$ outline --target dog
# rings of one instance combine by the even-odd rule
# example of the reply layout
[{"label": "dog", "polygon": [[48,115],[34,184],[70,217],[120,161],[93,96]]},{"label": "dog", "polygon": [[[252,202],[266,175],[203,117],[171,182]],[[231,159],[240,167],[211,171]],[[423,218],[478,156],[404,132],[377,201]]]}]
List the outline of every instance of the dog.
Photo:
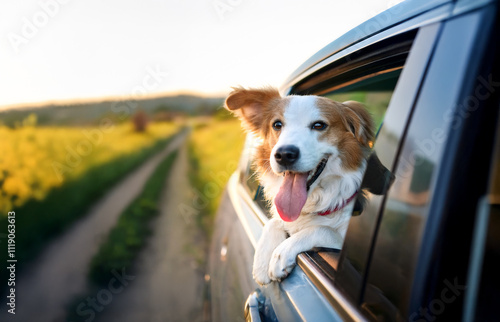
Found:
[{"label": "dog", "polygon": [[243,128],[260,139],[254,155],[256,169],[266,197],[270,201],[272,217],[266,224],[255,251],[253,267],[253,277],[258,284],[263,285],[286,278],[295,266],[297,254],[319,247],[341,249],[355,201],[364,199],[360,189],[374,137],[373,119],[361,103],[351,101],[340,103],[324,97],[311,95],[282,97],[276,89],[270,87],[257,89],[237,87],[226,98],[225,107],[241,120]]}]

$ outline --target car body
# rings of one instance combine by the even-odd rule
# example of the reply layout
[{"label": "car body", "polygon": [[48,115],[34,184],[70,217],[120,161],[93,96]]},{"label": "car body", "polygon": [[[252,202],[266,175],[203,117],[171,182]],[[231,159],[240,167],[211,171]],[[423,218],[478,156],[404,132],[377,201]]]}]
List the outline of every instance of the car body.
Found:
[{"label": "car body", "polygon": [[[500,294],[499,262],[500,252],[500,142],[499,110],[500,66],[500,27],[497,1],[446,0],[410,1],[399,4],[369,20],[330,44],[308,60],[291,75],[280,90],[283,95],[311,94],[325,96],[339,101],[356,100],[364,103],[373,115],[378,130],[372,153],[395,175],[393,182],[383,182],[381,191],[368,194],[368,203],[362,213],[353,213],[342,249],[316,249],[299,255],[293,273],[281,282],[260,287],[252,279],[252,261],[256,243],[268,218],[267,207],[252,168],[252,150],[255,139],[249,136],[237,170],[230,179],[218,213],[210,254],[212,321],[259,320],[298,321],[369,320],[397,321],[474,320],[493,319]],[[363,182],[374,179],[368,168]]]}]

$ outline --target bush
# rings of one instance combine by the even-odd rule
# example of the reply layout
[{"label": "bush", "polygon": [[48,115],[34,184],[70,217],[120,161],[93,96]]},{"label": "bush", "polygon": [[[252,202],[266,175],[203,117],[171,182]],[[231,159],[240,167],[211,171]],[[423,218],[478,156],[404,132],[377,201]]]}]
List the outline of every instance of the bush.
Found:
[{"label": "bush", "polygon": [[211,233],[212,227],[216,212],[227,180],[236,169],[237,165],[243,146],[245,135],[241,129],[239,120],[232,118],[231,119],[222,121],[213,119],[203,123],[199,123],[194,129],[189,142],[189,153],[190,167],[189,178],[193,187],[202,194],[205,194],[208,188],[213,187],[219,188],[215,196],[205,196],[208,201],[207,205],[201,209],[197,219],[199,224],[209,236]]},{"label": "bush", "polygon": [[146,113],[144,111],[138,110],[132,117],[132,121],[134,125],[134,128],[136,132],[143,132],[145,131],[147,126],[148,120]]}]

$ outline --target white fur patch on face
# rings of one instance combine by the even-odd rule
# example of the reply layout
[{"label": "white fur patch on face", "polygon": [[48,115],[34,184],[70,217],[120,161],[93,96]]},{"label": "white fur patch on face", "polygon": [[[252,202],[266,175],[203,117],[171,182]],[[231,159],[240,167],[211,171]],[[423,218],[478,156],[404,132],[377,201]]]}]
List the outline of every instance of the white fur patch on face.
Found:
[{"label": "white fur patch on face", "polygon": [[285,122],[291,126],[295,126],[297,127],[304,126],[308,127],[309,123],[313,120],[319,120],[322,116],[318,107],[316,103],[316,96],[293,96],[290,101],[289,105],[285,109],[284,114]]},{"label": "white fur patch on face", "polygon": [[[314,96],[291,96],[288,104],[285,108],[282,123],[283,124],[279,139],[271,153],[271,167],[275,173],[280,174],[284,171],[289,170],[297,172],[306,172],[314,170],[322,159],[327,155],[338,154],[337,148],[328,142],[319,141],[320,131],[311,128],[314,123],[318,121],[327,122],[326,118],[322,115],[320,108],[317,105],[317,98]],[[285,169],[278,164],[274,157],[277,149],[290,145],[296,146],[300,152],[299,158],[292,169]]]}]

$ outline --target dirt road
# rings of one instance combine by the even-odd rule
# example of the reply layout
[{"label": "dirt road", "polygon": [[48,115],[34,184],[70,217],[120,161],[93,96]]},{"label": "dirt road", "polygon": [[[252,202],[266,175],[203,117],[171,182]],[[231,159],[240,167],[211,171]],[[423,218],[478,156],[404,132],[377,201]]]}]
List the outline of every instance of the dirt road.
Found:
[{"label": "dirt road", "polygon": [[115,224],[119,216],[131,201],[138,195],[145,183],[156,167],[170,152],[182,146],[188,133],[184,134],[176,137],[164,150],[147,161],[113,188],[83,217],[62,235],[51,242],[36,260],[30,263],[28,268],[24,270],[17,276],[16,291],[16,314],[12,315],[6,312],[7,305],[0,309],[0,321],[36,321],[45,322],[64,321],[66,303],[72,300],[75,295],[83,292],[86,287],[86,278],[90,260],[97,250],[101,242]]},{"label": "dirt road", "polygon": [[179,206],[183,203],[187,205],[191,204],[190,188],[187,175],[188,161],[185,145],[181,150],[173,167],[162,194],[161,211],[160,216],[153,222],[154,234],[150,239],[136,262],[135,277],[123,292],[114,297],[112,302],[100,313],[96,314],[96,321],[106,322],[110,321],[131,322],[142,321],[146,322],[167,321],[203,321],[203,303],[204,273],[202,265],[205,243],[194,221],[186,221],[179,211]]}]

